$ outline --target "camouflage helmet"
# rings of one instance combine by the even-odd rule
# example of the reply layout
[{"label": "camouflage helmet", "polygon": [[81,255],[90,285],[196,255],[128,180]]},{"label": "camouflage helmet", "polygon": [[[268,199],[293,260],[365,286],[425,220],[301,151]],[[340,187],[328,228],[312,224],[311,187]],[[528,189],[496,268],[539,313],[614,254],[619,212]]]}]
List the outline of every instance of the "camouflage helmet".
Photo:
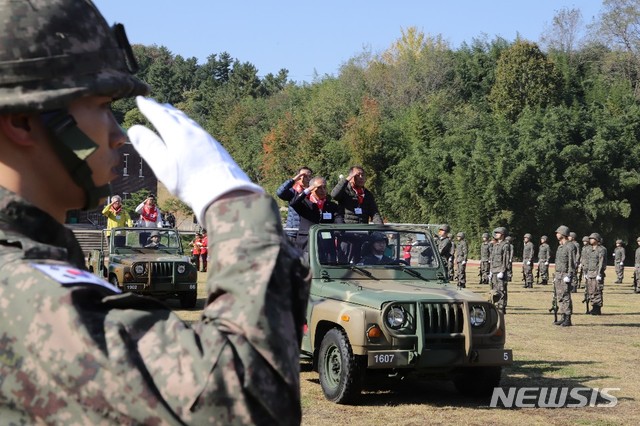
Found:
[{"label": "camouflage helmet", "polygon": [[510,236],[506,236],[505,239],[507,242],[511,243],[512,241],[512,237]]},{"label": "camouflage helmet", "polygon": [[583,236],[582,240],[583,244],[584,242],[588,242],[589,241],[589,237],[587,236]]},{"label": "camouflage helmet", "polygon": [[466,238],[465,237],[465,233],[463,232],[458,232],[456,235],[456,237],[458,237],[462,239]]},{"label": "camouflage helmet", "polygon": [[568,227],[564,225],[560,225],[555,232],[560,234],[566,237],[568,237],[570,233]]},{"label": "camouflage helmet", "polygon": [[482,234],[482,238],[485,239],[489,239],[490,237],[489,233],[486,233],[486,232]]},{"label": "camouflage helmet", "polygon": [[526,233],[523,238],[526,238],[530,240],[532,239],[532,235],[530,233]]},{"label": "camouflage helmet", "polygon": [[592,233],[591,235],[590,233],[589,239],[594,239],[599,242],[601,242],[601,237],[599,233]]},{"label": "camouflage helmet", "polygon": [[622,245],[623,243],[624,242],[620,239],[617,239],[615,243],[618,244]]},{"label": "camouflage helmet", "polygon": [[635,240],[638,242],[640,242],[640,237],[639,237]]},{"label": "camouflage helmet", "polygon": [[544,235],[540,237],[541,241],[547,241],[548,237],[545,235]]},{"label": "camouflage helmet", "polygon": [[65,107],[72,99],[92,95],[101,95],[117,98],[147,94],[149,87],[131,74],[137,70],[136,62],[122,25],[117,24],[110,28],[91,0],[36,0],[30,1],[0,1],[0,15],[2,19],[0,30],[1,45],[11,47],[0,49],[0,113],[13,112],[47,111]]},{"label": "camouflage helmet", "polygon": [[570,232],[569,235],[569,237],[575,240],[577,238],[577,234],[574,232]]},{"label": "camouflage helmet", "polygon": [[506,237],[507,233],[507,231],[505,227],[498,227],[494,229],[493,232],[494,238],[496,234],[499,233],[504,237]]},{"label": "camouflage helmet", "polygon": [[442,224],[441,226],[440,224],[439,230],[441,230],[448,233],[449,231],[450,233],[450,226],[447,224]]}]

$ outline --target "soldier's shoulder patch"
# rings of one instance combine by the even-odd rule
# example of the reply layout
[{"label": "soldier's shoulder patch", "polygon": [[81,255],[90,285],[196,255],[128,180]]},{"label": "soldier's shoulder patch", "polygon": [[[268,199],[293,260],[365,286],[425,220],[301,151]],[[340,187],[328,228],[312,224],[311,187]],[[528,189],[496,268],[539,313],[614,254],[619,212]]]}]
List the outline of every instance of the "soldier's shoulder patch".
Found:
[{"label": "soldier's shoulder patch", "polygon": [[30,265],[65,286],[80,285],[78,284],[97,285],[106,288],[116,293],[121,293],[121,290],[110,283],[86,271],[81,270],[68,265],[44,264],[34,263],[30,263]]}]

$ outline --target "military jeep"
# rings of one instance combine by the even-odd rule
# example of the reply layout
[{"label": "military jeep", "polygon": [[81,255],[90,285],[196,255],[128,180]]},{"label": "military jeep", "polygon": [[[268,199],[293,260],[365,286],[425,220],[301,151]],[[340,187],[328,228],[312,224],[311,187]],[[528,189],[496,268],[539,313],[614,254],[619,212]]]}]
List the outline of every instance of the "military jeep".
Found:
[{"label": "military jeep", "polygon": [[301,349],[302,356],[311,358],[325,396],[330,401],[344,404],[357,402],[366,379],[377,378],[377,382],[412,376],[451,379],[460,393],[485,397],[500,383],[502,366],[512,364],[512,351],[505,348],[505,324],[503,314],[482,296],[448,283],[432,234],[427,226],[413,225],[367,225],[325,224],[312,226],[309,233],[309,258],[312,274],[312,283],[305,328]]},{"label": "military jeep", "polygon": [[170,298],[178,298],[182,308],[189,309],[195,307],[197,300],[197,269],[189,262],[189,257],[184,254],[179,233],[177,229],[125,228],[113,228],[109,230],[102,230],[101,250],[92,250],[88,257],[88,269],[93,273],[107,280],[120,289],[163,299]]}]

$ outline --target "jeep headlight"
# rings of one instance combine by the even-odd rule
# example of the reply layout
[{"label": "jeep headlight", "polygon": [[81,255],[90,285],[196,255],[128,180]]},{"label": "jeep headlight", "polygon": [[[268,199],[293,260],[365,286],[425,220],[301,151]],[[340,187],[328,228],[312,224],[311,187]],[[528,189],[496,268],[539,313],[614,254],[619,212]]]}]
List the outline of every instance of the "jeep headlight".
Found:
[{"label": "jeep headlight", "polygon": [[134,271],[137,275],[141,275],[144,274],[145,270],[145,268],[143,264],[136,264],[134,267]]},{"label": "jeep headlight", "polygon": [[179,274],[183,274],[184,273],[186,269],[186,265],[182,264],[179,264],[177,267],[177,271]]},{"label": "jeep headlight", "polygon": [[475,305],[471,307],[470,314],[470,319],[471,325],[475,327],[479,327],[483,326],[486,322],[487,318],[487,314],[486,310],[483,306]]},{"label": "jeep headlight", "polygon": [[398,306],[394,306],[387,311],[386,318],[387,325],[392,329],[398,329],[402,327],[405,323],[407,319],[407,316],[405,311],[402,307]]}]

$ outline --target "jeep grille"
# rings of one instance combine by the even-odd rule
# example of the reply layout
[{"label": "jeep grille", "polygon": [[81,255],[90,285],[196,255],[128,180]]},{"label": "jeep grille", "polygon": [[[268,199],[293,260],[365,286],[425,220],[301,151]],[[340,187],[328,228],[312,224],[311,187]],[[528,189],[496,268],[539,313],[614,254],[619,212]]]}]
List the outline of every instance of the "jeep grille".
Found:
[{"label": "jeep grille", "polygon": [[463,323],[464,319],[463,312],[463,303],[427,303],[423,305],[425,335],[450,334],[463,333]]},{"label": "jeep grille", "polygon": [[151,272],[151,278],[153,282],[172,282],[173,272],[173,262],[150,262]]}]

